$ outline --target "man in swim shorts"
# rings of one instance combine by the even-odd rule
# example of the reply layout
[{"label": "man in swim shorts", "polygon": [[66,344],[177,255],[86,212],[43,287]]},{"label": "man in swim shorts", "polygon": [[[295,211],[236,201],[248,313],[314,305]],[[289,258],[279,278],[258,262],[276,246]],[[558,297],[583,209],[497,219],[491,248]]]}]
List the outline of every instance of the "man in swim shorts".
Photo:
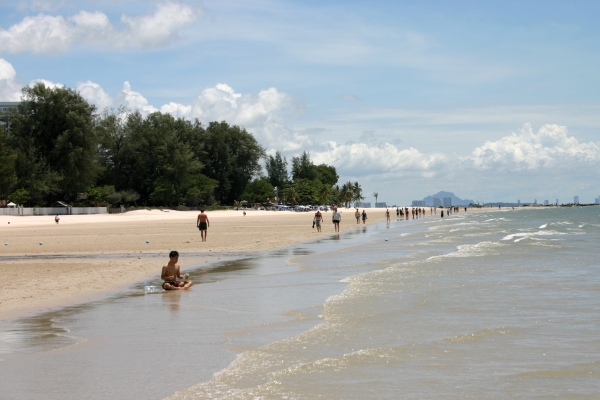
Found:
[{"label": "man in swim shorts", "polygon": [[184,279],[188,277],[187,273],[185,277],[181,275],[180,268],[178,261],[179,253],[176,251],[171,251],[169,255],[169,262],[162,267],[161,279],[165,281],[162,285],[163,289],[168,290],[186,290],[194,283],[190,280],[179,281],[176,279]]},{"label": "man in swim shorts", "polygon": [[360,220],[360,215],[361,215],[358,209],[358,207],[355,212],[355,216],[357,223],[358,225]]},{"label": "man in swim shorts", "polygon": [[323,218],[321,213],[319,209],[315,214],[314,218],[313,220],[317,228],[317,232],[321,232],[321,223]]},{"label": "man in swim shorts", "polygon": [[208,217],[204,212],[206,211],[203,209],[201,209],[201,213],[198,215],[197,222],[198,229],[199,229],[201,234],[202,242],[205,242],[207,237],[207,229],[210,225]]}]

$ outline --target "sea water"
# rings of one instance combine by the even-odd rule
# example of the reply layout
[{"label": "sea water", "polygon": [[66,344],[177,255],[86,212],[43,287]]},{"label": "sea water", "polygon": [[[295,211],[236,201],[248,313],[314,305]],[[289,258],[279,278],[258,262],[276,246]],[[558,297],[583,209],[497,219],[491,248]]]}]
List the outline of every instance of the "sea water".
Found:
[{"label": "sea water", "polygon": [[191,279],[198,283],[190,291],[140,297],[137,286],[128,294],[18,321],[0,330],[0,386],[11,388],[6,398],[122,398],[225,399],[384,399],[546,398],[600,399],[600,264],[597,253],[600,236],[600,207],[576,208],[545,208],[456,213],[447,218],[432,216],[364,227],[320,241],[193,271]]},{"label": "sea water", "polygon": [[310,255],[297,260],[302,270],[330,268],[343,269],[351,265],[373,265],[370,271],[342,279],[348,285],[341,293],[328,297],[320,316],[321,322],[303,333],[241,353],[232,364],[218,373],[210,380],[174,395],[173,399],[230,398],[251,399],[270,398],[379,399],[552,398],[600,399],[600,208],[554,208],[498,212],[460,213],[444,219],[422,219],[428,229],[407,234],[398,228],[388,243],[380,235],[371,243],[327,255]]}]

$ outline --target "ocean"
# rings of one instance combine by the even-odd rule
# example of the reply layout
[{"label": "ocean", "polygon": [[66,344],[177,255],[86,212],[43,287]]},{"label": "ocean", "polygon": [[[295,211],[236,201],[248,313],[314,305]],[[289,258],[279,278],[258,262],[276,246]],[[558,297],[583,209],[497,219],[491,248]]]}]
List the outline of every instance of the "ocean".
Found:
[{"label": "ocean", "polygon": [[[439,215],[407,220],[392,218],[392,222],[362,227],[320,241],[192,269],[192,278],[198,283],[190,291],[143,295],[140,283],[127,292],[104,300],[22,319],[0,327],[0,385],[3,399],[137,398],[206,399],[458,399],[535,398],[600,399],[600,263],[597,250],[600,242],[600,207],[580,208],[546,208],[460,212],[442,219]],[[180,259],[185,268],[185,253]]]}]

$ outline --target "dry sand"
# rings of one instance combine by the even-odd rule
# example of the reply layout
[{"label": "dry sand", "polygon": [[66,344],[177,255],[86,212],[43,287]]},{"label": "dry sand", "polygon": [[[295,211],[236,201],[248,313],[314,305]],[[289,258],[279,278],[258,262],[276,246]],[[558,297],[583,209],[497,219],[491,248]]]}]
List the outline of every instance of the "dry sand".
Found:
[{"label": "dry sand", "polygon": [[[119,214],[61,216],[59,225],[54,223],[54,216],[0,216],[0,271],[5,278],[0,285],[0,320],[13,318],[57,307],[98,298],[149,278],[155,278],[160,275],[161,266],[168,261],[167,252],[174,249],[181,253],[180,262],[183,271],[188,266],[212,262],[235,254],[270,250],[334,234],[331,212],[324,213],[325,221],[322,234],[312,227],[313,213],[261,211],[248,211],[244,218],[242,211],[217,211],[208,213],[211,225],[208,231],[208,241],[203,243],[196,225],[197,212],[146,210]],[[341,231],[355,228],[354,209],[342,209]],[[369,209],[367,223],[385,221],[385,209]]]}]

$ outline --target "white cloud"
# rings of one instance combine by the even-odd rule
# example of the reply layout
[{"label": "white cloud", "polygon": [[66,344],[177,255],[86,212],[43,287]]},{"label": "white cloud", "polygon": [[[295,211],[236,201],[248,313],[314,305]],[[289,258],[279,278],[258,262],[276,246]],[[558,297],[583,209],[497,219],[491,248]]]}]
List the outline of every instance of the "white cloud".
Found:
[{"label": "white cloud", "polygon": [[109,108],[113,106],[113,100],[110,95],[105,92],[102,87],[98,84],[88,80],[89,81],[83,82],[79,82],[76,87],[76,90],[89,102],[95,105],[99,111]]},{"label": "white cloud", "polygon": [[66,51],[76,45],[97,45],[108,48],[152,48],[165,45],[177,39],[180,29],[201,17],[203,13],[201,8],[174,1],[158,4],[155,13],[137,16],[122,15],[121,21],[125,27],[119,30],[112,24],[107,15],[101,12],[92,12],[82,11],[70,17],[56,16],[42,14],[26,17],[18,23],[6,29],[0,29],[0,52],[17,53],[27,51],[35,53],[54,53]]},{"label": "white cloud", "polygon": [[163,113],[167,113],[177,118],[190,118],[191,111],[193,106],[188,106],[180,104],[174,102],[170,102],[170,103],[163,105],[160,110]]},{"label": "white cloud", "polygon": [[345,94],[341,96],[340,95],[340,99],[347,101],[362,101],[362,99],[357,96],[347,93],[349,94]]},{"label": "white cloud", "polygon": [[4,101],[19,101],[21,92],[21,85],[17,79],[16,72],[12,65],[4,59],[0,58],[0,98]]},{"label": "white cloud", "polygon": [[192,116],[200,119],[205,122],[226,120],[231,123],[248,127],[260,125],[277,120],[279,112],[283,111],[293,105],[293,100],[292,96],[283,92],[279,92],[275,87],[260,91],[257,95],[244,95],[237,93],[229,86],[225,84],[217,84],[215,87],[204,89],[200,95],[193,101]]},{"label": "white cloud", "polygon": [[150,105],[148,101],[141,93],[133,91],[129,82],[126,81],[123,86],[123,88],[116,97],[115,102],[118,105],[122,105],[132,110],[139,110],[142,114],[147,114],[158,111],[158,109],[151,105]]},{"label": "white cloud", "polygon": [[584,143],[579,143],[575,137],[569,136],[566,127],[552,124],[547,124],[541,127],[536,135],[533,131],[530,123],[526,123],[518,134],[513,133],[496,141],[488,141],[483,146],[476,148],[468,159],[476,168],[487,170],[491,169],[504,172],[531,171],[554,168],[562,170],[588,167],[600,164],[600,145],[594,142]]},{"label": "white cloud", "polygon": [[55,83],[51,81],[44,79],[35,79],[31,81],[30,82],[28,86],[30,86],[31,87],[39,83],[43,84],[47,87],[52,89],[59,88],[63,88],[64,86],[63,84],[59,83]]},{"label": "white cloud", "polygon": [[400,150],[394,144],[386,143],[375,146],[364,143],[355,143],[339,144],[335,142],[328,142],[328,150],[314,153],[313,158],[316,163],[334,164],[342,174],[354,176],[364,176],[389,173],[398,173],[403,174],[414,173],[420,176],[430,177],[436,175],[448,163],[448,157],[440,153],[425,154],[411,147],[407,149]]}]

